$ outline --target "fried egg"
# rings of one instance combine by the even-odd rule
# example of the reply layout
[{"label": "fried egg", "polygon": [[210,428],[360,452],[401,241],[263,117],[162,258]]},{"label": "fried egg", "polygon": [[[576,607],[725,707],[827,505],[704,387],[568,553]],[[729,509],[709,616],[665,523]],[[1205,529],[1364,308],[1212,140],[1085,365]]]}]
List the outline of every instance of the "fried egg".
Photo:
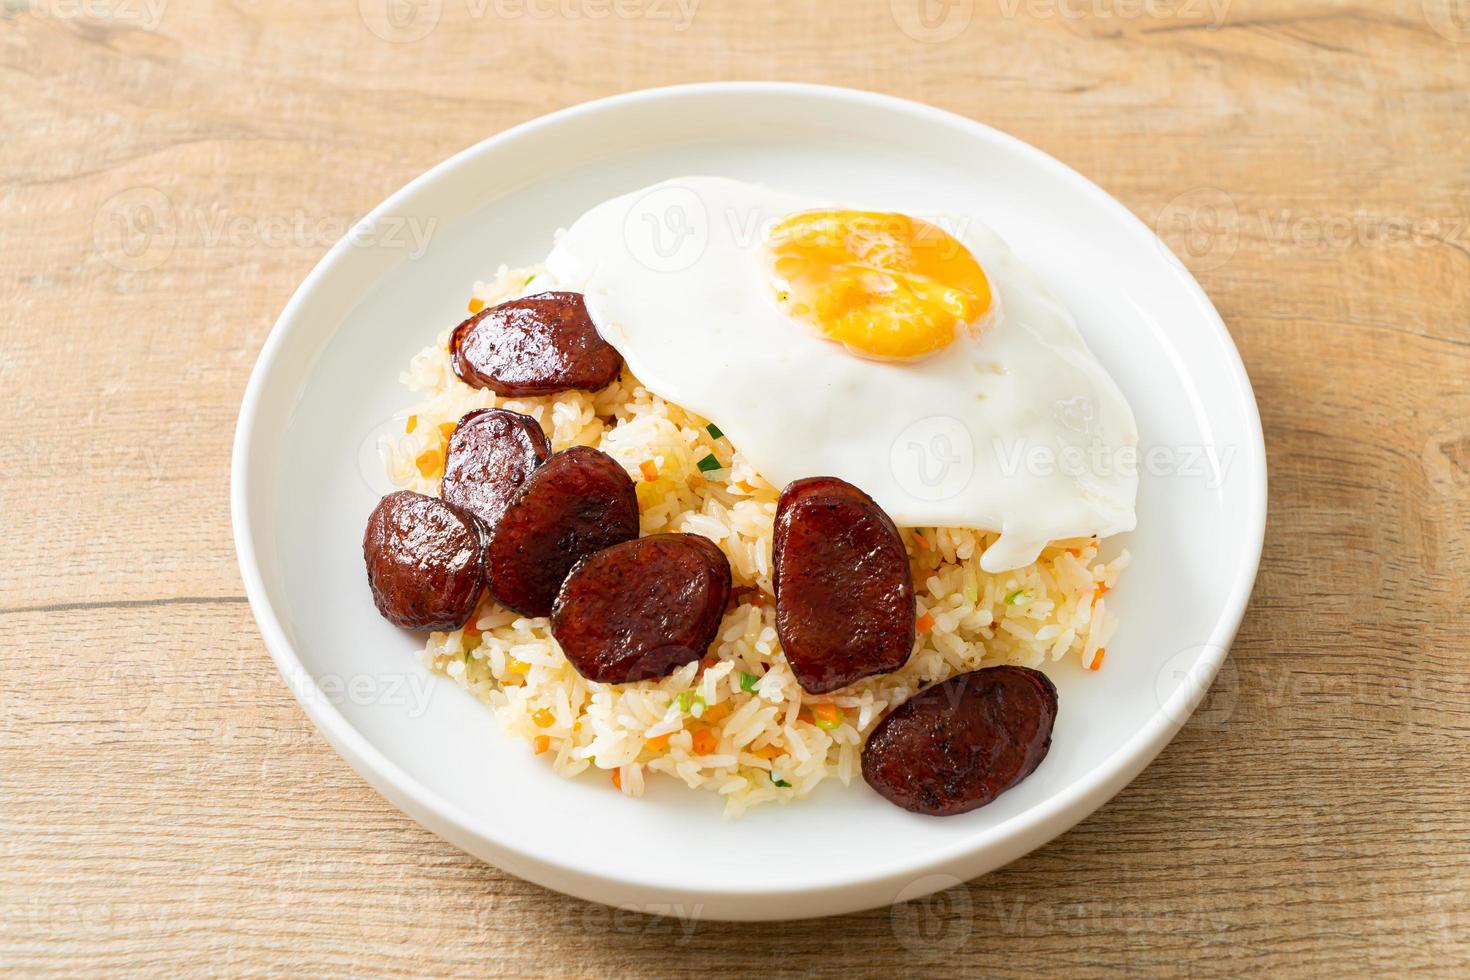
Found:
[{"label": "fried egg", "polygon": [[765,479],[779,487],[808,476],[837,476],[867,491],[901,527],[964,527],[1000,533],[980,562],[991,573],[1026,566],[1052,541],[1128,531],[1135,527],[1136,470],[1129,463],[1138,438],[1132,412],[1116,385],[1086,346],[1072,318],[997,235],[972,220],[927,218],[802,196],[723,178],[689,177],[669,181],[601,203],[560,234],[546,266],[556,287],[581,292],[597,329],[650,391],[712,421]]}]

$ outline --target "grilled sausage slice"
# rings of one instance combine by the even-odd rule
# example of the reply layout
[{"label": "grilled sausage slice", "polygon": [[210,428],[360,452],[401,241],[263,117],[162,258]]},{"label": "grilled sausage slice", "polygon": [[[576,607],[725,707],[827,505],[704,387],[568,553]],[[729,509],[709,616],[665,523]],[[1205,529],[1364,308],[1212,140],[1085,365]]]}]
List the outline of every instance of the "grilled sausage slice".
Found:
[{"label": "grilled sausage slice", "polygon": [[492,596],[503,606],[529,616],[548,616],[562,581],[575,563],[601,549],[638,537],[639,513],[634,484],[619,464],[601,451],[587,447],[575,447],[553,454],[531,474],[490,533],[486,564],[486,582]]},{"label": "grilled sausage slice", "polygon": [[485,529],[473,515],[440,500],[409,491],[399,491],[383,497],[370,516],[362,544],[369,582],[378,611],[390,622],[403,628],[419,630],[451,630],[461,627],[473,613],[482,590],[485,549]]},{"label": "grilled sausage slice", "polygon": [[730,565],[724,553],[709,539],[695,534],[665,533],[623,542],[593,554],[577,564],[562,584],[552,611],[552,632],[572,665],[588,680],[606,683],[627,683],[666,675],[683,665],[702,658],[718,631],[732,584]]},{"label": "grilled sausage slice", "polygon": [[921,691],[881,720],[870,736],[861,756],[862,774],[871,787],[894,804],[917,813],[940,816],[964,813],[989,803],[1033,772],[1047,755],[1058,705],[1056,688],[1045,674],[1027,667],[999,666],[961,674]]},{"label": "grilled sausage slice", "polygon": [[468,385],[511,397],[545,395],[573,389],[598,390],[618,378],[622,362],[620,354],[599,335],[586,309],[582,295],[574,292],[545,292],[488,307],[461,323],[452,333],[449,346],[453,370]]},{"label": "grilled sausage slice", "polygon": [[550,443],[536,420],[528,416],[502,409],[492,408],[474,411],[464,416],[449,439],[441,495],[444,501],[469,511],[493,528],[529,476],[551,453]]},{"label": "grilled sausage slice", "polygon": [[907,661],[915,640],[915,597],[906,551],[894,523],[870,497],[854,486],[832,476],[797,480],[786,487],[779,499],[774,531],[773,580],[777,630],[787,659],[801,687],[811,693],[828,693],[865,677],[897,670]]}]

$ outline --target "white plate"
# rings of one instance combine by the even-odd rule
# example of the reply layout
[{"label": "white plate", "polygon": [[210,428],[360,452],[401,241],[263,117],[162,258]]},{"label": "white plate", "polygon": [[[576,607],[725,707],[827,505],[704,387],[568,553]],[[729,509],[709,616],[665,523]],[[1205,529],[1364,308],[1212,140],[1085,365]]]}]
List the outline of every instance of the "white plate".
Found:
[{"label": "white plate", "polygon": [[[395,194],[321,261],[294,295],[267,340],[244,399],[234,448],[232,498],[235,539],[246,590],[269,651],[321,733],[381,793],[433,832],[511,873],[577,896],[645,911],[714,918],[761,919],[833,914],[919,897],[1012,861],[1075,824],[1124,787],[1172,737],[1209,685],[1239,624],[1257,569],[1265,521],[1265,458],[1252,390],[1226,329],[1197,284],[1150,231],[1102,190],[1045,154],[980,124],[918,104],[856,91],[786,84],[734,83],[643,91],[558,112],[484,141],[438,166]],[[499,263],[532,264],[548,251],[553,231],[598,201],[673,175],[720,174],[835,199],[909,193],[916,213],[972,213],[997,229],[1077,316],[1085,338],[1132,402],[1145,452],[1136,533],[1125,536],[1134,564],[1108,602],[1123,622],[1098,673],[1063,664],[1052,670],[1062,703],[1050,755],[1035,774],[991,805],[958,818],[926,818],[892,807],[860,782],[724,822],[718,797],[653,777],[644,799],[624,798],[600,775],[563,781],[523,743],[502,736],[487,708],[417,665],[418,638],[389,627],[373,610],[359,551],[364,519],[386,486],[372,451],[377,431],[413,399],[397,378],[412,355],[463,316],[469,288]]]}]

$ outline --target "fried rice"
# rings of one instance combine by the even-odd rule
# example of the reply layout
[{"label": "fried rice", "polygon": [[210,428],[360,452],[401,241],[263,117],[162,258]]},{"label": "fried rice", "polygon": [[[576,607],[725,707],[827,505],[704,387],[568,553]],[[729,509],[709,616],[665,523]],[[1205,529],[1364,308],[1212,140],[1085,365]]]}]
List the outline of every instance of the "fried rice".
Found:
[{"label": "fried rice", "polygon": [[[572,778],[597,771],[627,796],[641,796],[648,779],[658,774],[722,796],[727,818],[756,805],[803,799],[827,778],[849,783],[860,774],[860,753],[866,737],[883,713],[929,684],[975,668],[1003,664],[1037,667],[1069,657],[1088,670],[1101,670],[1106,644],[1116,625],[1104,599],[1129,561],[1125,551],[1105,561],[1095,538],[1054,541],[1031,566],[993,575],[980,569],[979,556],[997,535],[958,528],[902,528],[917,596],[918,637],[905,667],[822,696],[803,692],[783,657],[775,626],[771,584],[773,523],[779,494],[709,422],[647,391],[625,367],[620,380],[598,392],[575,391],[535,398],[505,398],[463,384],[450,368],[447,331],[414,358],[401,380],[423,400],[403,414],[403,433],[384,445],[390,476],[398,486],[437,496],[448,436],[464,413],[498,406],[536,418],[558,451],[577,444],[599,448],[620,462],[637,485],[642,534],[675,531],[702,534],[723,549],[732,569],[735,594],[707,657],[660,679],[619,685],[588,682],[570,666],[550,633],[549,619],[520,616],[483,597],[472,622],[460,631],[431,633],[422,652],[423,663],[489,704],[504,731],[529,743],[561,775]],[[476,283],[470,311],[539,290],[540,269],[502,269],[493,279]]]}]

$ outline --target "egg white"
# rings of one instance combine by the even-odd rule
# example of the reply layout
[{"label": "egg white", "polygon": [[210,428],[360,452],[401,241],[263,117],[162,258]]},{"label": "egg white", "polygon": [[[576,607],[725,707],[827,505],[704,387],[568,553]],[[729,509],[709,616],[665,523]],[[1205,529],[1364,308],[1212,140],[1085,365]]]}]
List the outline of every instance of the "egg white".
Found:
[{"label": "egg white", "polygon": [[804,476],[835,475],[865,490],[902,526],[969,527],[1001,533],[981,559],[983,569],[994,572],[1028,565],[1051,540],[1127,532],[1135,527],[1136,470],[1128,464],[1138,437],[1132,411],[1116,385],[1086,346],[1069,314],[993,232],[970,220],[945,228],[970,250],[990,279],[995,304],[983,328],[921,361],[902,363],[862,359],[787,315],[777,305],[763,254],[762,232],[793,211],[855,205],[804,197],[722,178],[686,176],[596,205],[560,235],[546,265],[556,287],[581,292],[595,324],[649,390],[714,422],[767,480],[779,487]]}]

